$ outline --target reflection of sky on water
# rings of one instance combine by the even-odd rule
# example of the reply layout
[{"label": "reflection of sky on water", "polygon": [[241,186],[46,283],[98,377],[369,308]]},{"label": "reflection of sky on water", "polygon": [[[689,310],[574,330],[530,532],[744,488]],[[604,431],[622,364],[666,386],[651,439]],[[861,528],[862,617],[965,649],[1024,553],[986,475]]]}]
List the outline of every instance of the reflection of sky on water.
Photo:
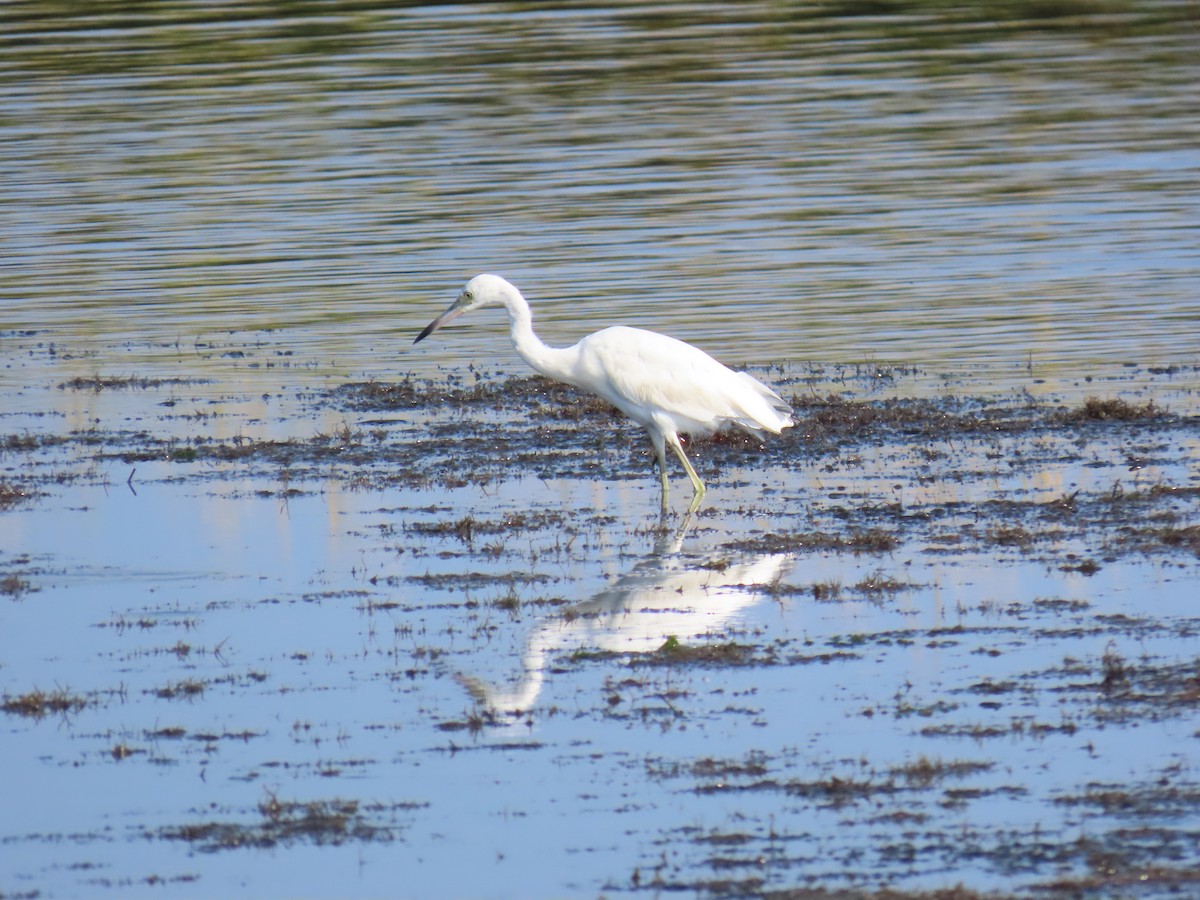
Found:
[{"label": "reflection of sky on water", "polygon": [[[807,877],[820,875],[822,852],[868,851],[893,832],[768,790],[697,796],[690,780],[648,776],[673,762],[767,754],[772,778],[866,778],[860,766],[902,765],[923,754],[996,761],[997,768],[954,786],[1020,785],[973,801],[970,820],[997,829],[1054,828],[1080,813],[1044,802],[1068,785],[1122,780],[1134,759],[1151,770],[1168,764],[1190,733],[1182,720],[1048,734],[1033,742],[921,737],[922,726],[1060,722],[1079,715],[1023,680],[1072,658],[1095,661],[1113,638],[1095,625],[1104,616],[1142,617],[1152,596],[1155,620],[1168,623],[1194,615],[1194,576],[1189,567],[1134,556],[1105,565],[1090,578],[1001,551],[994,555],[930,553],[919,539],[886,556],[809,553],[786,565],[778,597],[743,587],[675,594],[670,579],[716,582],[723,576],[710,566],[728,540],[795,526],[794,499],[752,516],[764,477],[777,481],[779,496],[835,506],[809,472],[729,468],[676,553],[656,551],[654,479],[594,483],[523,478],[433,494],[347,490],[336,478],[283,501],[264,479],[176,480],[168,464],[141,464],[136,496],[116,475],[107,487],[72,486],[0,518],[6,570],[19,558],[36,590],[4,604],[0,651],[3,693],[58,686],[96,696],[99,704],[64,718],[3,719],[14,807],[30,810],[4,829],[41,883],[75,884],[63,866],[98,859],[113,877],[200,872],[207,891],[239,883],[249,859],[239,850],[193,857],[184,845],[140,837],[141,831],[212,819],[251,820],[265,790],[301,799],[352,795],[364,801],[429,804],[389,814],[402,842],[315,850],[306,844],[253,854],[253,871],[280,893],[379,892],[399,876],[423,894],[585,889],[647,859],[628,848],[647,845],[681,823],[720,830],[736,820],[806,832]],[[707,624],[670,611],[658,635],[634,627],[634,652],[686,630],[771,646],[791,664],[743,667],[631,667],[625,658],[569,663],[572,648],[626,645],[646,595],[672,593],[667,609],[696,607],[696,596],[723,606]],[[532,713],[476,735],[436,727],[469,716],[474,705],[451,675],[461,671],[507,686],[538,645],[551,680],[527,701]],[[583,514],[568,550],[558,529],[513,534],[491,562],[455,538],[418,537],[406,524],[541,511]],[[1043,496],[1094,471],[931,488],[921,501],[954,502],[993,492]],[[1187,657],[1192,643],[1168,627],[1118,642],[1125,656]],[[579,613],[614,596],[638,608],[570,619],[538,597],[566,597]],[[884,600],[855,593],[854,584],[881,572],[911,585]],[[880,489],[896,472],[885,454],[843,491]],[[498,575],[475,588],[435,588],[424,576],[470,571]],[[771,584],[781,556],[756,560],[772,571],[726,569],[731,583]],[[204,693],[191,700],[158,698],[154,692],[189,679],[204,681]],[[508,573],[540,576],[514,585],[523,605],[515,617],[493,603],[508,592]],[[835,581],[844,587],[840,600],[815,601],[806,586]],[[1075,611],[1050,613],[1034,605],[1037,598],[1083,601]],[[988,679],[1019,684],[1000,697],[970,691]],[[896,712],[939,702],[956,706],[931,717]],[[31,835],[80,834],[69,850]],[[118,762],[109,751],[122,741],[138,752]],[[150,736],[171,725],[186,729],[181,740]],[[1146,755],[1149,730],[1163,753]],[[546,851],[569,867],[547,866]]]}]

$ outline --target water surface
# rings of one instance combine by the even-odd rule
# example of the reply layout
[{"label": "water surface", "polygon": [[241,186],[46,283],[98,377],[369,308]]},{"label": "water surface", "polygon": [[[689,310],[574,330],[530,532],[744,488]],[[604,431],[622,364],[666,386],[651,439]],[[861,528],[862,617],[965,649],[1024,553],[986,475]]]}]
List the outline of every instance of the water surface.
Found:
[{"label": "water surface", "polygon": [[[1200,528],[1196,370],[1139,374],[1091,385],[1107,401],[1043,400],[1021,391],[999,400],[932,391],[915,376],[826,369],[818,377],[842,398],[812,393],[813,371],[773,373],[800,409],[798,426],[768,443],[713,441],[689,449],[710,490],[695,519],[682,519],[688,483],[673,472],[673,514],[662,523],[649,449],[638,429],[547,394],[539,381],[496,387],[354,385],[215,399],[211,383],[89,382],[26,391],[29,412],[5,414],[0,477],[0,723],[8,779],[0,825],[0,889],[15,896],[188,897],[197,895],[487,897],[691,895],[756,896],[769,889],[891,887],[914,899],[955,884],[1065,898],[1137,883],[1139,898],[1176,897],[1195,871],[1198,790],[1194,769]],[[41,411],[57,398],[70,397],[76,416]]]},{"label": "water surface", "polygon": [[[537,5],[273,7],[170,3],[65,16],[51,3],[8,4],[0,14],[0,165],[7,175],[0,203],[0,330],[35,330],[47,342],[128,342],[125,370],[209,368],[196,346],[271,330],[292,354],[335,374],[427,374],[443,363],[513,359],[496,316],[414,352],[408,338],[448,302],[471,273],[497,270],[527,291],[548,341],[569,342],[607,323],[641,324],[694,340],[733,364],[793,361],[1032,364],[1056,372],[1115,362],[1163,364],[1193,361],[1200,310],[1200,135],[1195,24],[1185,3],[1080,3],[1029,19],[1041,7],[739,4],[543,8]],[[91,359],[63,366],[71,375],[100,365]]]},{"label": "water surface", "polygon": [[[1200,254],[1200,59],[1191,4],[1069,1],[1055,4],[446,5],[157,3],[75,9],[38,1],[0,5],[0,721],[7,777],[0,821],[0,895],[49,897],[735,895],[796,888],[1019,889],[1050,897],[1138,887],[1138,897],[1176,896],[1196,870],[1197,397]],[[765,446],[718,441],[693,448],[710,494],[688,530],[660,523],[648,448],[637,428],[505,376],[521,370],[494,311],[412,348],[410,339],[481,269],[504,273],[527,292],[546,340],[560,344],[617,321],[685,337],[776,384],[800,409],[798,426]]]}]

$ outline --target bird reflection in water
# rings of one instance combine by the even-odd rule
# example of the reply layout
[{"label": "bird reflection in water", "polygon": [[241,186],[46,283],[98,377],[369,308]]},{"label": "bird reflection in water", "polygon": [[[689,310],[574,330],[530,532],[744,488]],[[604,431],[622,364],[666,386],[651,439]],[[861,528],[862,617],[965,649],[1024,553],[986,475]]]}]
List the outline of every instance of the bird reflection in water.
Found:
[{"label": "bird reflection in water", "polygon": [[593,598],[568,607],[536,624],[524,647],[520,677],[499,686],[470,675],[458,674],[457,679],[486,711],[497,715],[529,712],[542,689],[548,668],[563,654],[584,648],[626,654],[655,652],[672,636],[684,642],[698,636],[715,634],[743,611],[760,601],[766,588],[779,580],[791,564],[791,555],[779,553],[739,561],[722,559],[719,564],[684,559],[680,553],[686,527],[658,540],[655,551],[628,573]]}]

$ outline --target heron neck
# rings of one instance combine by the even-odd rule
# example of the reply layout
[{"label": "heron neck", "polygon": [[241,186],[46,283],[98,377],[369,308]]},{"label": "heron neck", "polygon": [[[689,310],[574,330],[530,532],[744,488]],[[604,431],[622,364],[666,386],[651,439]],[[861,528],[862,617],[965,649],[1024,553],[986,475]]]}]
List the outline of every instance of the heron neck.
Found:
[{"label": "heron neck", "polygon": [[544,343],[534,332],[532,326],[532,314],[528,302],[518,295],[505,304],[510,318],[510,334],[513,345],[525,362],[540,373],[549,377],[564,381],[571,382],[571,350],[553,348]]}]

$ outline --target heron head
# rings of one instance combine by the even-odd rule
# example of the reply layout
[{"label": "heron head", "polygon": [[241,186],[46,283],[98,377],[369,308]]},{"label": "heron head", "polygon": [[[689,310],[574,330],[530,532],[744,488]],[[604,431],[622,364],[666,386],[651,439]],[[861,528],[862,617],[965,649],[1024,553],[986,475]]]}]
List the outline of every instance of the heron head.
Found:
[{"label": "heron head", "polygon": [[499,276],[488,274],[479,274],[470,279],[458,297],[449,308],[423,329],[413,343],[419,342],[446,324],[464,314],[483,307],[505,305],[507,296],[517,290],[508,282]]}]

